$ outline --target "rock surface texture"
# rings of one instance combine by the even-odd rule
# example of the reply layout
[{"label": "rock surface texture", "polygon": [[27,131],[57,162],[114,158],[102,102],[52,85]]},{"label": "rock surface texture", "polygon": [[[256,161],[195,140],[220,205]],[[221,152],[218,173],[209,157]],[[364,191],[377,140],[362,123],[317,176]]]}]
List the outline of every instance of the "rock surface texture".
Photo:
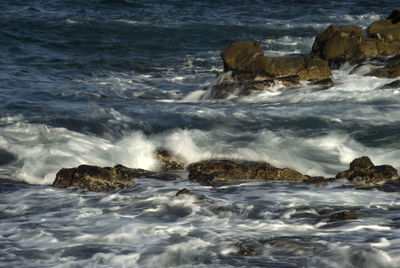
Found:
[{"label": "rock surface texture", "polygon": [[259,42],[247,41],[233,43],[222,51],[221,56],[224,66],[224,78],[211,89],[211,97],[215,99],[223,99],[232,96],[246,96],[255,91],[259,91],[277,84],[290,88],[298,87],[301,81],[309,81],[310,85],[315,85],[325,89],[333,85],[331,78],[331,69],[336,69],[346,61],[361,62],[371,57],[381,57],[396,56],[386,61],[386,65],[367,74],[379,77],[395,78],[400,76],[400,62],[397,55],[400,55],[400,10],[395,10],[385,19],[373,22],[366,30],[358,26],[350,25],[331,25],[321,33],[316,36],[310,53],[306,55],[296,55],[272,58],[264,55]]},{"label": "rock surface texture", "polygon": [[53,182],[53,186],[60,188],[77,187],[92,191],[100,192],[113,190],[123,188],[127,188],[133,184],[133,179],[152,173],[142,169],[133,169],[118,165],[114,167],[100,167],[88,165],[81,165],[76,168],[62,169],[57,173],[55,181]]},{"label": "rock surface texture", "polygon": [[214,159],[212,160],[207,160],[195,163],[188,166],[189,176],[189,180],[196,181],[208,185],[220,182],[228,182],[242,180],[261,180],[266,181],[271,180],[275,181],[306,182],[309,178],[309,177],[289,168],[276,168],[265,162],[252,162],[222,159]]},{"label": "rock surface texture", "polygon": [[336,175],[336,179],[346,179],[352,181],[356,185],[379,184],[391,182],[399,178],[398,173],[396,169],[389,165],[375,166],[369,158],[365,156],[353,160],[350,164],[350,169],[346,171],[341,172]]}]

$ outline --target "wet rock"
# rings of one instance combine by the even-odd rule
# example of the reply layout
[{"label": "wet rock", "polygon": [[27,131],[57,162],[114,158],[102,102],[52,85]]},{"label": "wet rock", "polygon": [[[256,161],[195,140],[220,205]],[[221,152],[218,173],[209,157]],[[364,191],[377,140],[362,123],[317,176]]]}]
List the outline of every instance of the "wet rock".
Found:
[{"label": "wet rock", "polygon": [[242,42],[237,42],[232,44],[227,48],[222,51],[221,55],[224,65],[224,71],[232,71],[257,72],[264,72],[268,67],[270,63],[268,59],[264,55],[259,42],[246,41]]},{"label": "wet rock", "polygon": [[250,244],[243,241],[239,241],[241,242],[238,242],[234,245],[237,247],[237,251],[235,255],[244,256],[257,256],[261,255],[261,250],[254,246],[255,245],[250,245]]},{"label": "wet rock", "polygon": [[227,80],[229,81],[224,81],[219,84],[215,85],[211,90],[211,97],[214,99],[225,99],[232,95],[233,96],[246,96],[250,95],[254,91],[259,91],[264,90],[264,88],[273,86],[275,84],[274,80],[266,80],[256,81],[252,80],[244,81],[231,81]]},{"label": "wet rock", "polygon": [[189,189],[185,188],[184,188],[180,190],[176,193],[175,197],[176,196],[183,195],[193,195],[193,194]]},{"label": "wet rock", "polygon": [[13,154],[5,150],[0,148],[0,165],[5,165],[13,162],[17,160],[17,157]]},{"label": "wet rock", "polygon": [[279,77],[275,78],[274,81],[275,82],[278,84],[281,84],[285,86],[285,87],[292,88],[297,87],[300,83],[300,77],[297,75],[289,75],[291,76]]},{"label": "wet rock", "polygon": [[92,191],[100,192],[116,190],[130,187],[134,183],[132,179],[144,177],[161,180],[166,180],[168,181],[177,179],[175,174],[159,173],[141,169],[128,168],[121,165],[117,165],[114,167],[102,167],[87,165],[81,165],[76,168],[63,168],[56,174],[56,178],[53,183],[53,186],[60,188],[77,187]]},{"label": "wet rock", "polygon": [[303,56],[293,56],[287,57],[271,58],[271,65],[267,72],[274,75],[276,77],[283,77],[298,76],[300,80],[308,81],[309,80],[320,80],[330,78],[331,74],[331,70],[329,66],[328,67],[328,62],[316,57],[313,57],[309,55]]},{"label": "wet rock", "polygon": [[376,21],[371,24],[367,29],[367,33],[369,37],[371,37],[384,41],[400,41],[400,31],[399,14],[398,16],[399,10],[396,10],[391,13],[387,19]]},{"label": "wet rock", "polygon": [[330,25],[326,30],[316,36],[314,43],[312,47],[312,54],[316,56],[326,60],[339,59],[354,59],[355,57],[354,49],[356,44],[360,43],[363,39],[364,32],[362,28],[358,26],[344,26]]},{"label": "wet rock", "polygon": [[334,213],[329,216],[329,222],[332,222],[350,220],[357,219],[362,216],[362,214],[358,212],[354,211],[342,211],[340,212]]},{"label": "wet rock", "polygon": [[386,19],[391,21],[392,24],[396,24],[396,23],[400,22],[400,9],[396,10],[393,10],[391,13]]},{"label": "wet rock", "polygon": [[310,80],[310,85],[315,85],[321,87],[321,89],[327,89],[333,86],[333,82],[331,78],[326,78],[328,79],[316,80]]},{"label": "wet rock", "polygon": [[52,185],[59,188],[77,187],[92,191],[100,192],[113,190],[123,188],[127,188],[133,184],[133,178],[141,177],[149,173],[148,171],[140,169],[132,169],[119,165],[112,167],[107,167],[103,168],[95,166],[85,165],[81,165],[76,168],[62,169],[56,174],[56,178]]},{"label": "wet rock", "polygon": [[163,148],[158,148],[154,153],[155,156],[158,160],[161,166],[162,170],[166,171],[171,170],[183,170],[184,168],[184,162],[171,154],[167,149]]},{"label": "wet rock", "polygon": [[389,165],[375,166],[369,158],[365,156],[353,160],[350,164],[350,169],[346,171],[341,172],[336,175],[336,179],[346,179],[352,181],[354,185],[360,186],[370,184],[378,184],[393,181],[399,178],[398,174],[396,169]]},{"label": "wet rock", "polygon": [[389,20],[384,20],[382,21],[374,22],[368,29],[368,37],[364,39],[364,33],[362,28],[357,26],[351,26],[347,25],[343,26],[331,25],[323,32],[317,35],[313,45],[311,54],[329,61],[331,68],[337,68],[347,60],[354,61],[358,61],[373,56],[387,56],[400,54],[400,39],[396,36],[400,35],[400,31],[399,30],[400,24],[392,25]]},{"label": "wet rock", "polygon": [[207,160],[191,164],[186,168],[189,172],[189,180],[196,181],[208,185],[220,182],[229,182],[241,180],[260,180],[265,181],[269,180],[295,182],[304,182],[308,180],[308,177],[294,170],[287,168],[277,168],[265,162],[253,162],[233,160],[223,159],[214,159],[212,160]]}]

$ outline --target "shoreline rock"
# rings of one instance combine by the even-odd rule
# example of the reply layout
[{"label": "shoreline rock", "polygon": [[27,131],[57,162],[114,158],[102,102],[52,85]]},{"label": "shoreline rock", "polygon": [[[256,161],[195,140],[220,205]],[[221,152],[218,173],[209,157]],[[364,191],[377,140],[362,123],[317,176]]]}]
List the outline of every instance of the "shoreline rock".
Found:
[{"label": "shoreline rock", "polygon": [[[359,26],[351,25],[331,25],[321,33],[316,35],[311,51],[305,55],[295,55],[273,58],[264,55],[259,42],[243,41],[233,43],[222,51],[221,56],[224,66],[224,75],[232,72],[230,77],[221,81],[211,89],[211,97],[215,99],[224,99],[231,95],[246,96],[255,91],[259,91],[277,84],[281,84],[288,88],[297,88],[301,81],[307,81],[312,85],[316,85],[324,89],[333,86],[331,70],[339,68],[346,61],[360,63],[371,57],[382,57],[395,56],[387,60],[383,59],[387,63],[384,67],[373,70],[366,75],[391,78],[400,77],[400,60],[398,56],[400,52],[400,10],[394,10],[386,19],[375,21],[365,30]],[[288,83],[286,77],[293,77]]]}]

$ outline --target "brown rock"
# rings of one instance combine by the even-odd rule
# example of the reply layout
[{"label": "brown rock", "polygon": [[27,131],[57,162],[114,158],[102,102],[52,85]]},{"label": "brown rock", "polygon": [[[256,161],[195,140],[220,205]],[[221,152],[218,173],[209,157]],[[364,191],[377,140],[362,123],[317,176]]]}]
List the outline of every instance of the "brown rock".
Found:
[{"label": "brown rock", "polygon": [[363,156],[352,161],[350,165],[350,169],[346,171],[341,172],[336,175],[336,179],[347,179],[351,181],[356,185],[375,184],[388,182],[396,180],[399,177],[396,169],[389,165],[375,166],[369,158],[365,156]]},{"label": "brown rock", "polygon": [[312,55],[317,56],[321,58],[326,60],[339,59],[354,59],[354,49],[356,44],[360,43],[363,39],[363,28],[356,26],[344,26],[330,25],[325,31],[317,35],[314,42],[312,49]]},{"label": "brown rock", "polygon": [[400,77],[400,55],[398,55],[386,60],[386,65],[381,68],[376,69],[370,72],[368,75],[385,78],[393,78]]},{"label": "brown rock", "polygon": [[274,167],[267,163],[263,162],[252,162],[224,159],[215,159],[211,160],[207,160],[191,164],[186,168],[189,172],[189,180],[196,181],[209,185],[219,182],[227,182],[241,180],[263,180],[265,181],[270,180],[281,181],[302,182],[306,181],[308,177],[294,170],[287,168],[282,169]]},{"label": "brown rock", "polygon": [[295,56],[289,57],[271,58],[271,66],[269,70],[268,68],[268,72],[276,76],[274,77],[283,77],[298,76],[300,80],[305,80],[305,81],[318,79],[319,80],[326,79],[331,77],[331,71],[327,61],[322,60],[318,58],[313,57],[309,55],[304,56]]},{"label": "brown rock", "polygon": [[133,184],[133,178],[137,178],[146,175],[151,172],[141,169],[133,169],[118,165],[112,168],[108,167],[103,168],[95,166],[85,165],[81,165],[76,168],[62,169],[57,173],[55,181],[53,182],[53,186],[60,188],[75,187],[79,187],[91,191],[101,192],[105,191],[109,191],[122,188],[127,188]]},{"label": "brown rock", "polygon": [[184,168],[184,162],[176,157],[172,156],[172,155],[169,151],[164,148],[159,148],[155,151],[154,155],[158,160],[160,164],[163,171],[174,170],[183,170]]},{"label": "brown rock", "polygon": [[234,43],[229,47],[224,49],[221,55],[224,65],[224,71],[233,71],[258,72],[263,72],[267,69],[269,65],[269,61],[264,55],[259,42],[246,41],[242,42],[238,42]]},{"label": "brown rock", "polygon": [[400,41],[400,23],[397,23],[393,24],[391,19],[386,19],[385,20],[381,20],[373,22],[367,29],[367,33],[369,37],[375,38],[382,41]]}]

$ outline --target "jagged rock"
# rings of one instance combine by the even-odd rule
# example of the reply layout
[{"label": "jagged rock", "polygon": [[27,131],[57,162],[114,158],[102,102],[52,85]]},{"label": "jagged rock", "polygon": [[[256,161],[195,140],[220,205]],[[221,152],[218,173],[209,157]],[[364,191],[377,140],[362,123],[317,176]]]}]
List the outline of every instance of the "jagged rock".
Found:
[{"label": "jagged rock", "polygon": [[310,83],[312,85],[316,85],[320,87],[322,88],[320,89],[325,89],[329,88],[333,86],[333,82],[331,78],[326,78],[328,79],[316,80],[311,80]]},{"label": "jagged rock", "polygon": [[400,80],[397,80],[390,83],[386,84],[385,85],[380,88],[382,89],[389,89],[396,88],[400,88]]},{"label": "jagged rock", "polygon": [[[397,24],[389,29],[385,26],[379,26],[381,22],[374,22],[369,28],[369,33],[368,38],[364,38],[363,28],[356,26],[343,26],[331,25],[323,32],[317,35],[313,45],[311,54],[324,59],[329,60],[331,67],[336,68],[342,64],[346,60],[358,61],[372,56],[387,56],[400,54],[400,39],[391,37],[400,34],[399,28],[400,24]],[[391,25],[393,24],[388,20],[383,20]]]},{"label": "jagged rock", "polygon": [[214,99],[227,99],[230,95],[237,96],[246,96],[250,95],[252,91],[261,91],[266,87],[270,87],[275,84],[275,80],[263,80],[235,81],[228,80],[220,83],[211,88],[211,97]]},{"label": "jagged rock", "polygon": [[114,167],[102,167],[87,165],[81,165],[76,168],[63,168],[56,174],[56,178],[53,183],[53,186],[60,188],[77,187],[92,191],[100,192],[116,190],[116,189],[127,188],[134,184],[133,179],[143,177],[161,180],[175,180],[177,176],[170,174],[158,173],[141,169],[128,168],[121,165],[117,165]]},{"label": "jagged rock", "polygon": [[391,15],[387,18],[393,16],[393,19],[386,19],[373,22],[367,29],[367,33],[369,37],[375,38],[382,41],[400,41],[400,24],[398,20],[398,16],[397,18],[394,10]]},{"label": "jagged rock", "polygon": [[329,222],[333,222],[340,221],[348,220],[357,219],[362,216],[359,212],[353,211],[341,211],[343,212],[338,212],[334,213],[329,216]]},{"label": "jagged rock", "polygon": [[344,26],[330,25],[326,30],[316,36],[314,43],[312,47],[312,54],[326,60],[339,59],[354,59],[354,50],[355,44],[360,43],[363,39],[363,29],[358,26]]},{"label": "jagged rock", "polygon": [[195,181],[209,185],[220,182],[228,182],[240,180],[261,180],[265,181],[269,180],[295,182],[305,182],[310,178],[296,171],[288,168],[283,168],[283,169],[274,167],[267,163],[263,162],[253,162],[233,160],[223,159],[212,159],[191,164],[186,168],[189,172],[189,180]]},{"label": "jagged rock", "polygon": [[171,170],[183,170],[184,168],[184,162],[176,157],[172,156],[170,152],[164,148],[159,148],[155,151],[154,155],[158,160],[161,166],[162,170],[166,171]]},{"label": "jagged rock", "polygon": [[261,251],[254,246],[247,243],[243,241],[239,241],[241,242],[238,242],[234,245],[237,247],[237,251],[235,255],[244,256],[256,256],[261,255]]},{"label": "jagged rock", "polygon": [[328,62],[312,56],[308,55],[304,56],[295,56],[287,57],[271,58],[271,65],[267,72],[277,77],[283,77],[298,76],[300,80],[308,81],[309,80],[320,80],[330,78],[331,74],[331,70],[329,66],[328,67]]},{"label": "jagged rock", "polygon": [[243,42],[239,42],[233,43],[230,47],[226,48],[222,51],[221,55],[224,65],[224,71],[232,71],[257,72],[264,72],[268,67],[270,63],[268,59],[264,55],[259,42],[245,41]]},{"label": "jagged rock", "polygon": [[193,195],[193,194],[189,189],[185,188],[184,188],[180,190],[176,193],[175,197],[176,196],[183,195]]},{"label": "jagged rock", "polygon": [[81,165],[76,168],[62,169],[56,174],[56,178],[52,185],[59,188],[78,187],[91,191],[101,192],[105,191],[109,191],[121,188],[127,188],[133,184],[133,178],[137,178],[148,174],[152,172],[141,169],[133,169],[118,165],[114,167],[105,167],[105,168],[87,165]]},{"label": "jagged rock", "polygon": [[392,166],[388,165],[375,166],[369,158],[365,156],[363,156],[352,161],[350,165],[350,169],[346,171],[341,172],[336,175],[336,179],[346,179],[352,181],[354,185],[378,184],[393,181],[399,178],[397,171]]}]

